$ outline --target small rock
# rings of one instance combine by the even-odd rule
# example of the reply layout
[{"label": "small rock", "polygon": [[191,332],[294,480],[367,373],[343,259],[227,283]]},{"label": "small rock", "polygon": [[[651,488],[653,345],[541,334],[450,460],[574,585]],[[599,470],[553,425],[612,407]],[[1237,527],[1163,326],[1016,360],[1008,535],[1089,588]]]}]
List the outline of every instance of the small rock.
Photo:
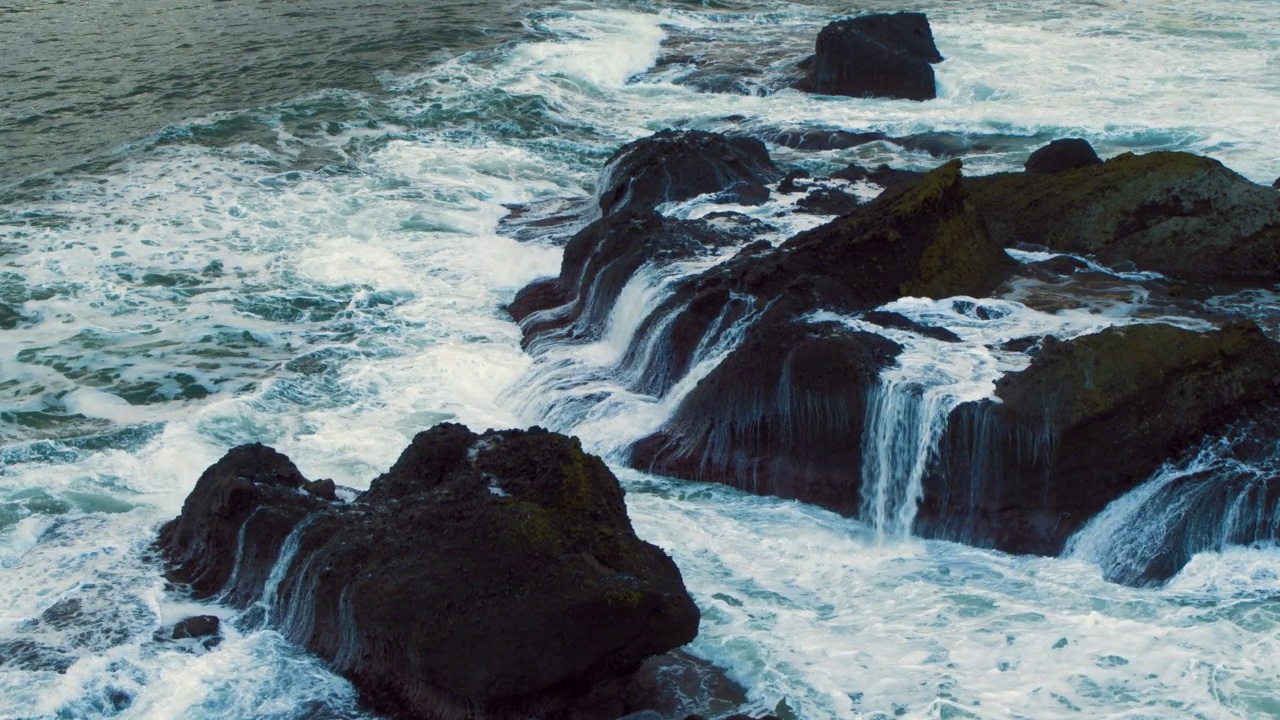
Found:
[{"label": "small rock", "polygon": [[781,194],[791,194],[803,192],[804,188],[796,184],[795,180],[802,179],[806,179],[810,177],[810,172],[803,170],[795,170],[788,173],[780,183],[777,190]]},{"label": "small rock", "polygon": [[319,498],[331,501],[337,501],[336,486],[335,482],[331,479],[322,479],[306,483],[303,487],[303,490]]},{"label": "small rock", "polygon": [[769,190],[762,184],[751,182],[741,182],[718,195],[717,200],[723,203],[734,203],[747,206],[759,206],[767,202],[770,196]]},{"label": "small rock", "polygon": [[171,637],[175,640],[194,638],[205,638],[219,635],[220,620],[217,616],[207,615],[186,618],[175,625]]},{"label": "small rock", "polygon": [[1053,174],[1088,166],[1102,164],[1101,160],[1088,142],[1080,137],[1055,140],[1033,152],[1026,162],[1025,168],[1026,172],[1036,174]]},{"label": "small rock", "polygon": [[856,196],[839,190],[828,188],[817,188],[796,203],[798,211],[813,214],[842,216],[856,209],[862,203]]}]

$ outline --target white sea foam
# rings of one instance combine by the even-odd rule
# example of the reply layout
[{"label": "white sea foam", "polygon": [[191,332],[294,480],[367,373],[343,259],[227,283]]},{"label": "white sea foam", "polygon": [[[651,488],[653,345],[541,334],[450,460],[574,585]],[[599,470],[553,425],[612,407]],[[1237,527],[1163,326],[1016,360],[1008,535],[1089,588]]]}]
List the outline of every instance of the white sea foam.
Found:
[{"label": "white sea foam", "polygon": [[[193,613],[235,614],[167,592],[149,548],[157,524],[174,516],[201,471],[234,444],[263,440],[290,454],[306,474],[360,487],[389,465],[414,433],[443,420],[459,420],[479,429],[542,421],[507,390],[539,372],[499,307],[529,280],[558,272],[560,249],[501,238],[494,229],[506,203],[591,194],[597,169],[617,145],[672,124],[735,131],[791,126],[1000,135],[1013,140],[965,160],[969,173],[1017,168],[1032,145],[1066,133],[1090,138],[1104,155],[1169,147],[1208,153],[1257,181],[1280,175],[1272,128],[1279,105],[1280,49],[1260,30],[1277,22],[1274,2],[1105,2],[1080,5],[925,3],[947,62],[937,67],[942,97],[933,103],[818,98],[787,90],[767,97],[706,94],[645,74],[667,37],[694,32],[801,56],[834,9],[783,3],[759,13],[699,8],[555,10],[530,14],[528,39],[393,77],[379,98],[337,91],[246,113],[276,129],[276,137],[203,147],[179,127],[123,150],[116,164],[54,178],[54,188],[3,210],[0,301],[18,304],[27,321],[0,337],[0,642],[30,640],[70,663],[65,672],[0,665],[0,715],[100,717],[127,695],[127,717],[303,717],[315,711],[356,717],[352,687],[271,631],[240,632],[228,621],[223,644],[209,653],[155,644],[151,633]],[[694,651],[729,668],[762,712],[784,697],[809,720],[900,714],[905,717],[1263,717],[1276,715],[1275,601],[1256,591],[1274,587],[1277,555],[1266,548],[1201,554],[1162,591],[1138,591],[1104,583],[1096,566],[1077,560],[1016,558],[940,542],[877,543],[871,528],[805,506],[625,473],[639,532],[673,553],[705,614]],[[1138,293],[1052,314],[1024,309],[981,323],[944,302],[905,300],[885,308],[962,335],[949,356],[929,340],[902,336],[909,362],[933,367],[959,398],[989,395],[992,379],[1026,361],[988,346],[1034,333],[1075,334],[1158,314]],[[722,343],[661,400],[605,389],[612,397],[566,425],[602,453],[657,427],[729,346]],[[662,293],[661,278],[643,276],[628,287],[602,344],[560,361],[606,368]],[[775,149],[776,159],[821,171],[855,160],[924,170],[939,160],[881,141],[854,150],[813,153]],[[307,134],[280,119],[319,101],[351,104],[352,117],[332,131]],[[56,602],[77,597],[90,614],[67,631],[40,619]],[[716,209],[704,197],[669,212],[698,218]],[[782,219],[775,241],[816,219]],[[189,123],[203,129],[241,116],[227,113]]]}]

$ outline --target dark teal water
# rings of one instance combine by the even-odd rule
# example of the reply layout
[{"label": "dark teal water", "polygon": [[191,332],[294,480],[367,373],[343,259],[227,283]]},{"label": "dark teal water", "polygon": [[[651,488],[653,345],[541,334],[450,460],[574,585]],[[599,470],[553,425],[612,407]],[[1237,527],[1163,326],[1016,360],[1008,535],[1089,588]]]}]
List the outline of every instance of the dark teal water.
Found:
[{"label": "dark teal water", "polygon": [[519,34],[528,3],[463,0],[381,0],[373,3],[326,0],[16,0],[0,6],[0,187],[35,173],[80,163],[151,135],[167,125],[214,112],[259,107],[325,89],[377,92],[381,74],[406,71],[427,62],[496,43]]}]

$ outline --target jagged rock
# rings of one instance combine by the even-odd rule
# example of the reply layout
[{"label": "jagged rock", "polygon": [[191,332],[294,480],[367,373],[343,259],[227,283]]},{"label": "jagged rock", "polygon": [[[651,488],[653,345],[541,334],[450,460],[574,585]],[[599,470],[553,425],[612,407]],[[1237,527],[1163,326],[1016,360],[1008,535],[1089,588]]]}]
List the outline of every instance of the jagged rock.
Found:
[{"label": "jagged rock", "polygon": [[[351,504],[329,503],[297,491],[307,482],[287,458],[258,444],[234,449],[201,476],[178,518],[161,528],[159,541],[174,581],[188,584],[198,598],[217,594],[237,608],[259,601],[268,607],[270,622],[288,637],[318,654],[357,685],[369,706],[392,715],[437,718],[612,718],[629,709],[606,701],[645,661],[693,639],[699,617],[673,562],[661,550],[638,539],[628,521],[621,488],[602,461],[584,453],[576,440],[539,429],[475,434],[459,425],[441,425],[418,435],[393,466]],[[581,711],[575,703],[589,694],[591,711]]]},{"label": "jagged rock", "polygon": [[618,296],[635,271],[646,263],[656,261],[669,262],[696,256],[735,241],[735,232],[722,230],[723,223],[701,220],[683,220],[668,218],[651,211],[626,211],[605,216],[575,235],[566,245],[559,277],[535,282],[520,291],[507,308],[512,318],[523,325],[525,346],[548,333],[573,339],[592,339],[599,336]]},{"label": "jagged rock", "polygon": [[882,97],[924,100],[936,98],[936,87],[932,65],[943,60],[935,45],[927,17],[923,13],[875,14],[837,21],[826,26],[817,38],[814,58],[808,68],[808,74],[797,87],[808,92],[856,97]]},{"label": "jagged rock", "polygon": [[735,259],[685,284],[669,302],[684,309],[668,327],[677,359],[693,339],[705,338],[729,307],[730,297],[742,305],[738,317],[760,313],[739,347],[689,393],[665,428],[634,445],[630,461],[635,467],[687,478],[727,483],[757,493],[801,499],[843,512],[855,512],[859,503],[861,435],[867,394],[883,368],[895,359],[899,346],[881,336],[854,331],[837,322],[813,322],[814,313],[825,310],[850,314],[865,312],[906,295],[941,298],[956,295],[986,296],[1010,276],[1017,265],[987,237],[982,223],[966,199],[958,161],[939,169],[913,183],[890,191],[853,213],[790,239],[777,249],[763,245],[744,249]]},{"label": "jagged rock", "polygon": [[1143,270],[1153,270],[1188,281],[1209,282],[1221,280],[1274,281],[1280,277],[1280,195],[1245,179],[1211,159],[1184,153],[1162,152],[1143,155],[1124,154],[1102,163],[1050,175],[1013,173],[967,179],[965,183],[972,200],[984,218],[994,239],[1009,248],[1024,242],[1043,244],[1057,251],[1093,255],[1106,265],[1130,260]]},{"label": "jagged rock", "polygon": [[867,393],[883,368],[892,363],[900,348],[882,336],[852,331],[837,323],[811,323],[791,318],[791,311],[779,309],[760,321],[740,347],[694,388],[666,427],[634,445],[630,462],[637,468],[700,481],[719,482],[760,494],[799,499],[839,511],[856,512],[859,500],[860,439]]},{"label": "jagged rock", "polygon": [[1033,152],[1029,157],[1025,165],[1025,172],[1036,174],[1053,174],[1097,164],[1102,162],[1092,147],[1086,140],[1077,138],[1069,138],[1055,140]]},{"label": "jagged rock", "polygon": [[650,210],[663,203],[687,200],[703,194],[725,191],[741,183],[760,185],[776,181],[783,175],[771,160],[763,143],[753,138],[727,136],[711,132],[666,130],[623,146],[607,162],[598,189],[600,209],[607,214],[627,209]]},{"label": "jagged rock", "polygon": [[916,527],[923,533],[1021,553],[1058,554],[1069,536],[1111,502],[1146,480],[1162,463],[1238,418],[1242,412],[1280,399],[1280,345],[1266,338],[1255,324],[1244,323],[1209,332],[1196,332],[1158,323],[1115,328],[1064,343],[1047,337],[1027,370],[1006,376],[996,384],[999,401],[966,402],[951,415],[937,472],[928,477]]}]

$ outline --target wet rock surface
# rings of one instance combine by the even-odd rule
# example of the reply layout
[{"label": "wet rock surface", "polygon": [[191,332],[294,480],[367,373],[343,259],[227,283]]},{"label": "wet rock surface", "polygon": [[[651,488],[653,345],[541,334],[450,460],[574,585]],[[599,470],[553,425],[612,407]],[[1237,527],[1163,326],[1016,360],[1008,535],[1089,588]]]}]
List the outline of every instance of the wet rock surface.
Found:
[{"label": "wet rock surface", "polygon": [[813,93],[859,97],[882,97],[921,100],[937,98],[933,65],[944,60],[935,45],[927,17],[921,13],[902,12],[893,14],[875,14],[837,21],[826,26],[817,37],[814,57],[808,67],[808,75],[797,85],[801,89]]},{"label": "wet rock surface", "polygon": [[862,431],[867,394],[882,369],[892,363],[900,348],[882,336],[853,331],[836,322],[812,322],[813,314],[823,310],[858,314],[905,295],[937,297],[989,294],[1014,272],[1014,264],[986,235],[982,223],[966,200],[958,163],[951,163],[841,218],[790,239],[777,248],[746,248],[737,258],[686,284],[688,309],[679,318],[689,323],[688,336],[703,337],[730,297],[751,298],[750,306],[761,313],[740,345],[689,393],[663,430],[636,443],[630,462],[638,468],[686,478],[721,482],[758,493],[801,499],[843,512],[855,512],[859,499]]},{"label": "wet rock surface", "polygon": [[704,194],[726,191],[739,184],[760,185],[778,180],[783,174],[774,164],[762,142],[752,138],[727,136],[710,132],[666,130],[622,146],[607,162],[598,190],[600,209],[606,214],[628,209],[652,209],[663,203],[686,200]]},{"label": "wet rock surface", "polygon": [[968,179],[965,183],[973,202],[986,221],[992,236],[1007,248],[1026,242],[1046,245],[1056,251],[1092,255],[1107,265],[1126,261],[1183,280],[1200,282],[1231,281],[1274,281],[1280,277],[1280,195],[1247,180],[1211,159],[1184,153],[1161,152],[1144,155],[1125,154],[1102,163],[1051,174],[1009,173]]},{"label": "wet rock surface", "polygon": [[1027,370],[1005,376],[997,384],[998,403],[990,400],[963,404],[951,415],[937,470],[927,481],[916,527],[926,534],[1022,553],[1059,554],[1067,538],[1111,502],[1148,479],[1162,464],[1253,409],[1280,399],[1280,345],[1265,337],[1255,324],[1241,323],[1204,333],[1156,323],[1114,328],[1064,343],[1047,337]]},{"label": "wet rock surface", "polygon": [[445,424],[418,435],[393,466],[352,503],[327,502],[300,490],[308,482],[285,456],[258,444],[234,449],[202,475],[179,517],[161,529],[160,542],[174,581],[187,584],[196,597],[218,596],[235,607],[261,605],[267,622],[323,658],[360,688],[366,704],[394,716],[440,718],[487,717],[607,718],[624,714],[623,689],[645,660],[692,640],[699,616],[670,557],[636,537],[627,518],[621,488],[601,460],[584,453],[576,440],[538,429],[474,434],[462,426]]}]

